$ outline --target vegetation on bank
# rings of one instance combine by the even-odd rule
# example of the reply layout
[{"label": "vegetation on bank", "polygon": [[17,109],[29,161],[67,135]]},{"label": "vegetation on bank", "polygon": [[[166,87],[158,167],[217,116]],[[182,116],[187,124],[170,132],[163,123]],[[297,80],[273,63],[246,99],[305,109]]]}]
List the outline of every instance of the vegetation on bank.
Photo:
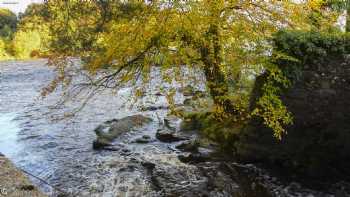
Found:
[{"label": "vegetation on bank", "polygon": [[[337,31],[322,32],[314,31],[309,32],[291,31],[277,33],[274,38],[274,51],[285,54],[299,61],[291,61],[288,59],[277,59],[276,63],[287,78],[291,81],[292,85],[287,90],[280,94],[284,103],[292,113],[294,118],[294,124],[287,128],[288,134],[284,136],[284,140],[278,144],[273,144],[272,141],[260,141],[262,147],[272,147],[267,149],[270,151],[268,158],[276,163],[300,173],[304,173],[311,176],[322,177],[330,180],[338,176],[347,178],[350,174],[348,167],[350,164],[350,149],[348,142],[350,139],[348,115],[349,107],[349,96],[348,92],[350,75],[349,70],[350,37],[349,33],[341,33]],[[265,79],[266,84],[269,79]]]},{"label": "vegetation on bank", "polygon": [[[234,122],[227,121],[222,123],[215,120],[211,113],[196,113],[188,115],[183,127],[185,129],[198,129],[207,137],[221,145],[223,151],[243,162],[255,162],[267,164],[270,168],[277,167],[290,175],[300,175],[304,177],[321,178],[331,181],[339,177],[347,179],[350,174],[348,167],[350,163],[350,147],[347,143],[350,139],[348,115],[349,105],[348,81],[350,77],[349,69],[350,34],[337,31],[324,32],[308,31],[280,31],[273,36],[273,52],[271,61],[280,70],[278,75],[283,76],[283,80],[276,79],[276,73],[267,70],[257,78],[253,92],[251,96],[250,109],[254,112],[257,106],[261,107],[262,100],[270,103],[274,103],[273,108],[278,110],[281,105],[290,112],[293,118],[293,124],[285,127],[286,131],[279,142],[272,136],[274,132],[270,128],[263,124],[266,120],[260,117],[256,116],[248,121]],[[275,97],[279,98],[277,102],[273,102]]]},{"label": "vegetation on bank", "polygon": [[0,60],[19,59],[27,59],[45,56],[47,55],[48,48],[50,41],[50,33],[47,21],[48,19],[48,13],[45,4],[32,4],[26,9],[25,13],[21,13],[18,17],[13,13],[7,9],[0,8]]}]

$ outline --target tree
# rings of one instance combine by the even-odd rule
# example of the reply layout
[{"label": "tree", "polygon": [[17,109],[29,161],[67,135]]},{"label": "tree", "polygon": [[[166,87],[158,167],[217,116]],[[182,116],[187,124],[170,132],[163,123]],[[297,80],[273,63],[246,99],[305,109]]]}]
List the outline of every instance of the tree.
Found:
[{"label": "tree", "polygon": [[[87,85],[98,87],[110,87],[115,88],[128,82],[137,80],[140,75],[146,80],[152,66],[159,65],[164,69],[180,70],[182,65],[202,69],[206,79],[208,88],[215,105],[215,110],[224,116],[242,116],[236,97],[237,92],[232,89],[231,81],[237,82],[239,74],[243,69],[252,68],[259,68],[266,63],[267,54],[270,49],[269,39],[272,34],[282,28],[291,27],[298,29],[311,29],[310,25],[303,16],[319,8],[320,4],[315,1],[309,1],[305,3],[294,3],[290,1],[280,1],[276,0],[268,1],[209,0],[195,1],[138,1],[134,0],[124,1],[79,1],[71,0],[63,2],[54,0],[48,2],[52,22],[51,27],[55,35],[52,44],[55,62],[69,56],[78,56],[86,60],[85,69],[89,71],[91,77],[96,77]],[[66,81],[69,76],[65,75],[67,70],[63,64],[58,64],[62,73],[48,90],[53,90],[58,83]],[[286,110],[281,117],[277,117],[277,123],[283,124],[289,116]],[[104,68],[108,68],[110,72],[101,77],[95,73]],[[281,124],[276,130],[276,136],[280,136],[283,131]],[[165,74],[163,78],[169,78]]]},{"label": "tree", "polygon": [[16,29],[17,21],[17,17],[14,13],[7,9],[1,8],[0,9],[0,36],[4,38],[10,38],[12,34]]},{"label": "tree", "polygon": [[19,15],[19,19],[29,18],[35,16],[36,16],[40,17],[44,19],[48,19],[49,17],[49,13],[46,4],[40,3],[31,3],[26,9],[24,13],[20,13]]},{"label": "tree", "polygon": [[9,58],[9,56],[7,52],[5,41],[4,42],[1,38],[0,41],[0,60],[5,60]]},{"label": "tree", "polygon": [[16,32],[16,33],[12,42],[13,47],[12,49],[14,54],[16,58],[23,59],[28,59],[31,57],[31,53],[36,50],[40,50],[41,46],[41,37],[39,32],[37,31],[22,31],[23,30]]},{"label": "tree", "polygon": [[43,55],[48,49],[49,42],[50,38],[50,31],[48,25],[48,18],[49,20],[48,10],[46,4],[30,4],[24,13],[20,15],[20,18],[17,30],[12,41],[12,48],[15,58],[26,59],[30,58],[34,55]]}]

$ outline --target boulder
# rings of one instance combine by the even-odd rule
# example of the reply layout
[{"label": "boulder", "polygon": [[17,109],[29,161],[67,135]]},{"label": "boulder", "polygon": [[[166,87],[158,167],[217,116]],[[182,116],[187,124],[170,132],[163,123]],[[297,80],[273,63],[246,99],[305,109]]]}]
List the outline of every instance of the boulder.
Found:
[{"label": "boulder", "polygon": [[179,117],[172,115],[170,116],[168,116],[164,118],[164,125],[167,129],[174,130],[174,131],[179,130],[180,126],[180,125],[182,121]]},{"label": "boulder", "polygon": [[194,99],[203,98],[207,96],[207,95],[204,91],[198,90],[194,92],[194,96],[193,97]]},{"label": "boulder", "polygon": [[204,196],[207,192],[208,181],[205,177],[201,176],[200,172],[197,168],[191,169],[182,166],[164,165],[157,165],[155,166],[149,166],[150,176],[151,183],[155,189],[159,191],[159,196]]},{"label": "boulder", "polygon": [[185,141],[177,145],[176,148],[182,151],[189,152],[198,152],[198,146],[200,145],[198,141],[196,140],[188,140],[186,141]]},{"label": "boulder", "polygon": [[151,162],[144,161],[140,164],[147,169],[148,171],[149,169],[149,171],[154,169],[156,165],[155,164]]},{"label": "boulder", "polygon": [[145,167],[149,171],[150,181],[153,186],[158,192],[156,196],[181,196],[185,197],[196,196],[200,196],[215,197],[220,196],[224,197],[233,196],[241,196],[240,188],[238,184],[231,178],[230,174],[226,174],[220,170],[219,165],[213,163],[207,162],[209,163],[201,163],[201,166],[187,165],[189,166],[177,165],[155,165],[151,163]]},{"label": "boulder", "polygon": [[140,144],[144,143],[148,143],[152,141],[151,137],[148,135],[144,135],[141,137],[136,139],[135,142],[138,143],[142,143]]},{"label": "boulder", "polygon": [[183,154],[178,156],[178,158],[181,162],[188,163],[196,163],[205,162],[209,161],[213,159],[213,156],[214,150],[205,148],[197,148],[197,151],[195,152]]},{"label": "boulder", "polygon": [[179,90],[185,97],[193,97],[195,99],[202,98],[208,95],[203,91],[199,90],[195,88],[190,85],[188,85],[184,87]]},{"label": "boulder", "polygon": [[97,138],[97,139],[93,141],[93,149],[97,150],[100,149],[101,149],[107,146],[112,146],[112,145],[109,141],[102,138]]},{"label": "boulder", "polygon": [[179,134],[179,133],[169,129],[164,128],[166,129],[158,129],[157,133],[156,134],[156,138],[161,141],[164,142],[170,143],[171,142],[175,142],[189,139],[187,137]]},{"label": "boulder", "polygon": [[186,98],[183,102],[184,105],[188,106],[192,105],[192,98]]},{"label": "boulder", "polygon": [[97,138],[93,143],[93,148],[95,149],[99,149],[110,145],[113,140],[119,136],[134,129],[134,128],[143,126],[148,123],[152,121],[152,119],[141,115],[132,115],[134,116],[130,116],[120,119],[115,119],[107,121],[100,125],[94,130],[97,136]]},{"label": "boulder", "polygon": [[159,105],[161,106],[145,106],[141,107],[141,111],[154,111],[161,110],[165,110],[169,109],[169,106],[165,106]]},{"label": "boulder", "polygon": [[180,92],[185,96],[193,96],[195,91],[193,87],[189,85],[186,86],[180,89]]},{"label": "boulder", "polygon": [[163,96],[165,95],[161,92],[157,92],[153,95],[158,96]]}]

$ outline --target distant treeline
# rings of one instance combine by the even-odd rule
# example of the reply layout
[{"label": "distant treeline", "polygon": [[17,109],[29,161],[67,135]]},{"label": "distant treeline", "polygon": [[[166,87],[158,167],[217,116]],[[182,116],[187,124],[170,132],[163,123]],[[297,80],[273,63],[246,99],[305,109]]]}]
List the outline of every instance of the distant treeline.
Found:
[{"label": "distant treeline", "polygon": [[49,36],[50,38],[49,28],[47,23],[48,17],[48,11],[45,4],[31,4],[24,13],[20,13],[18,17],[12,12],[8,9],[0,8],[0,60],[17,59],[26,59],[38,57],[45,56],[49,45]]}]

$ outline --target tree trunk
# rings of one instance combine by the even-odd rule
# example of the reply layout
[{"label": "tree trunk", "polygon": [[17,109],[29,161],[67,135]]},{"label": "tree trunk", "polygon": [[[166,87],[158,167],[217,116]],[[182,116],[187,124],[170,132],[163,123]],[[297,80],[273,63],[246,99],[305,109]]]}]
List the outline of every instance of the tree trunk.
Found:
[{"label": "tree trunk", "polygon": [[201,58],[204,65],[204,72],[209,90],[212,97],[215,105],[221,107],[225,112],[230,114],[234,113],[234,106],[228,97],[229,91],[229,86],[224,74],[219,66],[222,62],[221,55],[221,47],[219,37],[219,31],[217,25],[212,25],[206,35],[208,40],[207,44],[201,47]]},{"label": "tree trunk", "polygon": [[346,32],[350,32],[350,5],[347,5],[347,8],[346,13],[347,11],[346,18],[346,23],[345,30]]}]

